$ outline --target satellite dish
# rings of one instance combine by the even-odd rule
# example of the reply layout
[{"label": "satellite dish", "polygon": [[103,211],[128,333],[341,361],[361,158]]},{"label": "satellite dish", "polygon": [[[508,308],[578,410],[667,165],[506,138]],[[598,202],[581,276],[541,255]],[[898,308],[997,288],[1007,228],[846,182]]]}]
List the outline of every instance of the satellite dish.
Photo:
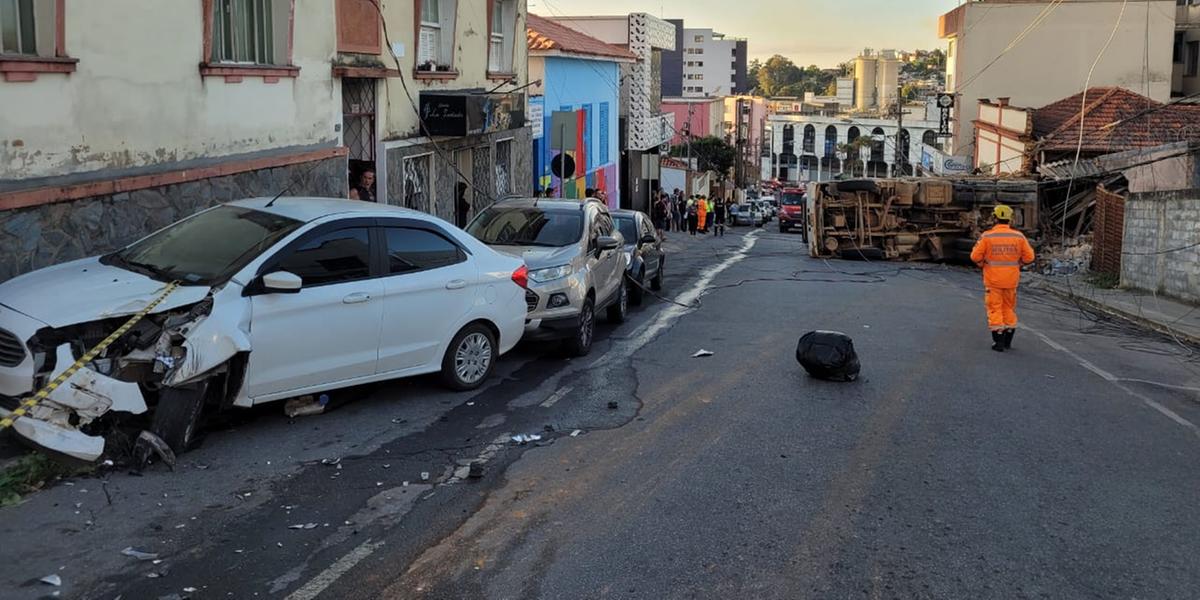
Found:
[{"label": "satellite dish", "polygon": [[551,170],[554,175],[560,179],[564,179],[574,175],[576,167],[574,159],[570,154],[562,153],[555,156],[551,161]]}]

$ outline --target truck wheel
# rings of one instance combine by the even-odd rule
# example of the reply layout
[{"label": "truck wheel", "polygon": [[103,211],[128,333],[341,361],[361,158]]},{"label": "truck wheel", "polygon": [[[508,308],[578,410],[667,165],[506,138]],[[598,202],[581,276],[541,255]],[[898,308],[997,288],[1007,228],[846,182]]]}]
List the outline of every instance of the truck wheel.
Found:
[{"label": "truck wheel", "polygon": [[202,422],[205,396],[209,385],[208,380],[187,386],[162,388],[152,419],[151,431],[167,443],[176,454],[182,453],[197,446],[202,438]]}]

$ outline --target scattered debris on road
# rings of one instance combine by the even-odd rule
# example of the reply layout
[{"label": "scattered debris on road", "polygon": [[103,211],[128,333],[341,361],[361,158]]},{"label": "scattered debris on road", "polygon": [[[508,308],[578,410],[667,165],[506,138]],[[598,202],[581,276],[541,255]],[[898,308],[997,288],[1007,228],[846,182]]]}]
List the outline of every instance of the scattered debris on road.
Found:
[{"label": "scattered debris on road", "polygon": [[831,381],[850,382],[856,380],[860,372],[860,363],[851,338],[843,333],[828,331],[813,331],[802,336],[797,346],[796,355],[797,360],[812,377]]},{"label": "scattered debris on road", "polygon": [[524,444],[541,440],[543,436],[536,434],[518,434],[511,437],[513,441],[519,444]]},{"label": "scattered debris on road", "polygon": [[714,353],[710,351],[704,349],[700,349],[700,350],[693,354],[692,357],[693,358],[709,357],[714,356]]},{"label": "scattered debris on road", "polygon": [[610,401],[607,405],[608,409],[613,410],[615,410],[619,408],[619,403],[616,401]]},{"label": "scattered debris on road", "polygon": [[582,430],[576,429],[570,434],[570,437],[578,437],[582,432]]},{"label": "scattered debris on road", "polygon": [[62,585],[62,580],[60,576],[56,574],[52,574],[44,577],[39,580],[42,583],[49,585],[58,587]]},{"label": "scattered debris on road", "polygon": [[330,396],[326,394],[321,394],[316,397],[309,395],[291,399],[285,403],[284,411],[286,416],[290,418],[294,418],[302,416],[312,416],[319,415],[325,412],[329,405],[330,401]]},{"label": "scattered debris on road", "polygon": [[158,558],[159,554],[157,553],[146,552],[137,550],[132,547],[128,547],[121,551],[121,554],[126,556],[135,558],[142,561],[152,561]]},{"label": "scattered debris on road", "polygon": [[139,435],[136,441],[134,453],[136,464],[143,469],[147,466],[152,455],[156,456],[174,472],[176,464],[176,455],[169,445],[159,436],[147,430],[143,430]]},{"label": "scattered debris on road", "polygon": [[332,457],[330,458],[326,458],[321,460],[321,464],[329,466],[339,465],[341,461],[341,457]]}]

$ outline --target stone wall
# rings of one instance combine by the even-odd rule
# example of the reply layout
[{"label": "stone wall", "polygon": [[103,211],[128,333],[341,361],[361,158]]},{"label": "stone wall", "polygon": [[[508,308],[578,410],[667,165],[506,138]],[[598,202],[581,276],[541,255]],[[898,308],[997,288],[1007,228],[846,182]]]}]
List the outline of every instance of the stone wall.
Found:
[{"label": "stone wall", "polygon": [[336,157],[316,162],[285,166],[111,195],[0,212],[0,282],[20,274],[59,263],[104,253],[117,249],[182,218],[219,203],[260,196],[274,196],[290,185],[289,196],[345,197],[348,187],[345,157]]},{"label": "stone wall", "polygon": [[1121,277],[1122,285],[1168,295],[1191,302],[1200,302],[1200,193],[1200,192],[1194,189],[1174,192],[1161,192],[1133,194],[1125,201],[1124,238]]},{"label": "stone wall", "polygon": [[[471,178],[475,193],[468,219],[504,195],[532,196],[532,155],[533,147],[530,128],[519,129],[459,138],[439,139],[436,150],[431,143],[397,145],[387,149],[386,161],[387,171],[386,179],[388,204],[429,212],[454,224],[457,187],[460,179],[457,170],[446,160],[457,160],[457,152],[470,151],[472,168],[464,174]],[[428,155],[432,165],[432,182],[427,193],[432,197],[422,203],[405,203],[405,159]],[[502,194],[497,191],[498,179],[496,170],[497,142],[510,140],[512,172],[509,177],[509,193]]]}]

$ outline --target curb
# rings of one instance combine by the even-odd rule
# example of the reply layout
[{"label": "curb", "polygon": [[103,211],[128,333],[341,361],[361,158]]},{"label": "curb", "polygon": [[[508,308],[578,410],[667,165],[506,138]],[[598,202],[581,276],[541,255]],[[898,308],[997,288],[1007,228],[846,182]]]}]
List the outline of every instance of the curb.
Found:
[{"label": "curb", "polygon": [[1181,341],[1191,345],[1200,347],[1200,335],[1195,335],[1174,329],[1170,326],[1124,310],[1118,309],[1098,301],[1071,293],[1055,286],[1043,283],[1039,283],[1036,287],[1038,290],[1047,292],[1066,300],[1077,302],[1101,313],[1124,320],[1161,334],[1174,337]]}]

